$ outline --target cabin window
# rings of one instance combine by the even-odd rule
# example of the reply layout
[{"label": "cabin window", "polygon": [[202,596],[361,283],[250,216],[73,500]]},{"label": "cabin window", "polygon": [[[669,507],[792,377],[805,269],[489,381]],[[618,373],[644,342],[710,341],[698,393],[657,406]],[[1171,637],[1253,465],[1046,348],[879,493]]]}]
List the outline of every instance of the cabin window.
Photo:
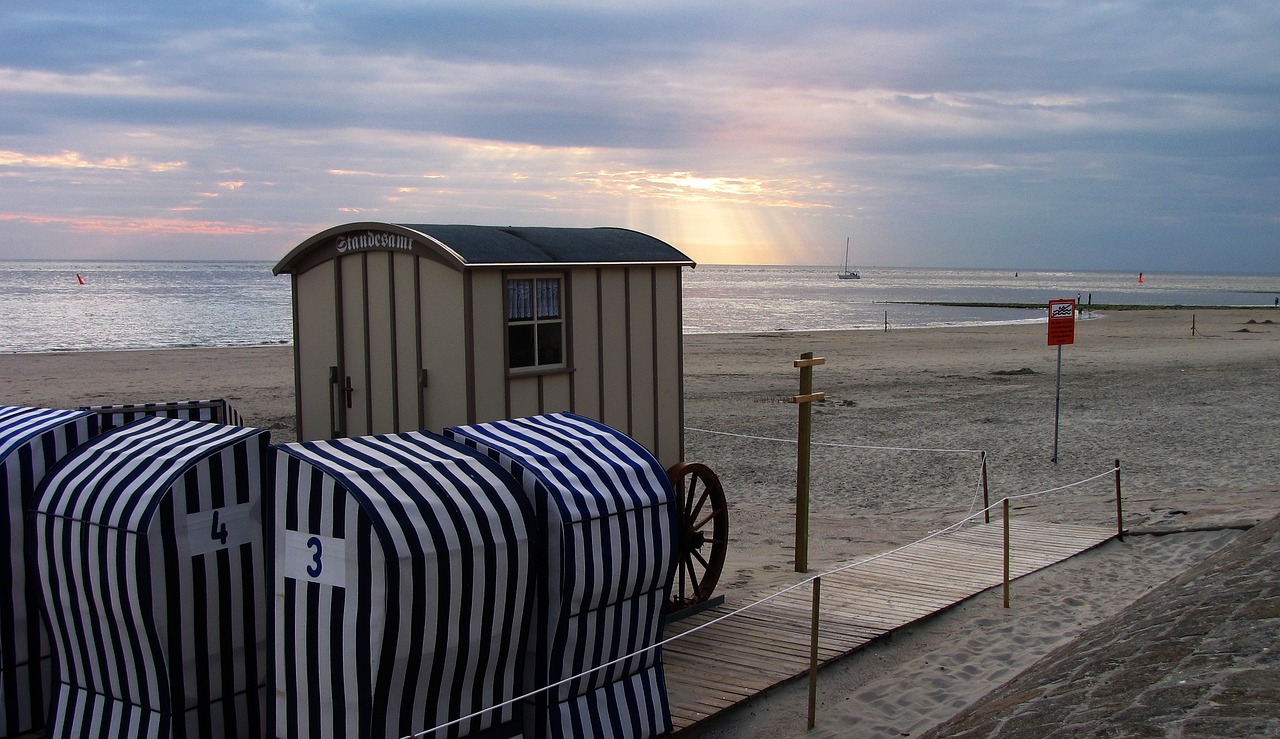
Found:
[{"label": "cabin window", "polygon": [[507,280],[507,331],[509,367],[513,369],[562,367],[565,363],[565,335],[562,282],[561,277],[527,277]]}]

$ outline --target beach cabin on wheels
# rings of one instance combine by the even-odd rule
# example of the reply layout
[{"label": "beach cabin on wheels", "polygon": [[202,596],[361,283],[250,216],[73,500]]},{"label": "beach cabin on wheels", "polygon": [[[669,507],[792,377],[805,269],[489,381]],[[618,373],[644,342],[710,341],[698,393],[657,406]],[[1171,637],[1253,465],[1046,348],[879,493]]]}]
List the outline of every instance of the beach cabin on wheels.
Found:
[{"label": "beach cabin on wheels", "polygon": [[363,222],[336,226],[304,240],[277,264],[273,272],[292,278],[298,439],[307,440],[428,429],[564,411],[599,420],[639,441],[667,467],[680,460],[683,447],[681,269],[694,263],[671,245],[643,233],[619,228],[513,228],[466,225],[421,225]]},{"label": "beach cabin on wheels", "polygon": [[268,597],[263,528],[263,495],[269,484],[266,431],[197,421],[148,417],[100,435],[74,449],[44,479],[34,507],[35,555],[51,637],[57,676],[46,737],[96,737],[258,739],[267,735]]},{"label": "beach cabin on wheels", "polygon": [[0,550],[9,553],[0,580],[7,584],[0,607],[0,737],[14,737],[44,725],[50,697],[52,668],[49,636],[40,615],[38,574],[30,543],[32,536],[27,516],[34,504],[37,488],[49,470],[74,449],[99,433],[98,418],[88,412],[5,406],[0,406],[0,497],[5,509],[0,515]]}]

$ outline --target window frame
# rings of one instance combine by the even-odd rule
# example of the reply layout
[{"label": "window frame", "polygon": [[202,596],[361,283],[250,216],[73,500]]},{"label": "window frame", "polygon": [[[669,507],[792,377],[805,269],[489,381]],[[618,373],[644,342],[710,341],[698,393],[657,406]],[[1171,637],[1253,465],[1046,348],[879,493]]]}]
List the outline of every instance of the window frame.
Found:
[{"label": "window frame", "polygon": [[[568,276],[566,272],[531,271],[506,273],[503,280],[504,356],[508,376],[523,376],[562,373],[570,371]],[[532,281],[534,307],[532,319],[513,321],[511,317],[511,281]],[[531,326],[533,330],[533,365],[512,366],[512,347],[511,330],[512,326]],[[539,326],[558,324],[560,336],[560,361],[553,363],[539,363],[538,358],[538,346]],[[544,319],[537,316],[537,280],[555,280],[558,284],[558,317]]]}]

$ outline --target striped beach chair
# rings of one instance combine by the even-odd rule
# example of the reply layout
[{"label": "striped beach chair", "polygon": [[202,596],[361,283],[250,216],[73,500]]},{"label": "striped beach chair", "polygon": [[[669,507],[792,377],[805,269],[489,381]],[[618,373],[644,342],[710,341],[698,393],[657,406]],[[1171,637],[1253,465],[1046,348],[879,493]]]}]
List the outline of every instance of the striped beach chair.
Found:
[{"label": "striped beach chair", "polygon": [[[514,480],[493,462],[463,446],[428,433],[409,433],[277,445],[274,516],[275,658],[275,736],[296,739],[320,737],[398,738],[422,732],[518,697],[523,665],[522,645],[532,616],[534,590],[529,540],[532,511]],[[509,705],[426,735],[432,737],[511,737],[523,734],[519,706]]]},{"label": "striped beach chair", "polygon": [[98,433],[97,418],[87,412],[4,406],[0,406],[0,498],[6,507],[0,518],[0,551],[8,552],[8,560],[0,566],[0,589],[6,599],[0,606],[0,737],[13,737],[44,725],[51,686],[50,649],[47,631],[39,614],[39,590],[35,562],[31,552],[27,512],[34,502],[36,489],[48,470],[68,453]]},{"label": "striped beach chair", "polygon": [[67,739],[87,737],[125,737],[260,738],[266,735],[268,609],[262,521],[262,492],[269,487],[267,431],[151,416],[101,435],[78,447],[45,479],[35,504],[36,555],[58,677],[46,736]]},{"label": "striped beach chair", "polygon": [[[674,494],[660,463],[639,444],[603,424],[571,414],[560,413],[446,429],[446,434],[497,460],[518,479],[535,508],[545,556],[541,563],[538,625],[530,644],[531,688],[547,686],[653,645],[660,640],[670,584],[676,561],[677,515]],[[659,650],[654,649],[541,694],[530,708],[531,737],[649,737],[671,731],[670,713]]]},{"label": "striped beach chair", "polygon": [[224,399],[210,399],[134,404],[87,406],[80,409],[97,414],[103,431],[114,429],[141,418],[150,417],[172,418],[215,423],[237,426],[245,425],[242,416]]}]

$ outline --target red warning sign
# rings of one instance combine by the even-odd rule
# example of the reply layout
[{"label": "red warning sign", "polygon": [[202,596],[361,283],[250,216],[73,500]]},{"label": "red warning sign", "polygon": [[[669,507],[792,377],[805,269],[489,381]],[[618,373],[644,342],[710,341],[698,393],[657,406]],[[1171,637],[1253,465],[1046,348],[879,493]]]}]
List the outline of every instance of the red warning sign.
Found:
[{"label": "red warning sign", "polygon": [[1053,300],[1048,302],[1048,346],[1056,346],[1074,344],[1074,328],[1076,309],[1076,300]]}]

